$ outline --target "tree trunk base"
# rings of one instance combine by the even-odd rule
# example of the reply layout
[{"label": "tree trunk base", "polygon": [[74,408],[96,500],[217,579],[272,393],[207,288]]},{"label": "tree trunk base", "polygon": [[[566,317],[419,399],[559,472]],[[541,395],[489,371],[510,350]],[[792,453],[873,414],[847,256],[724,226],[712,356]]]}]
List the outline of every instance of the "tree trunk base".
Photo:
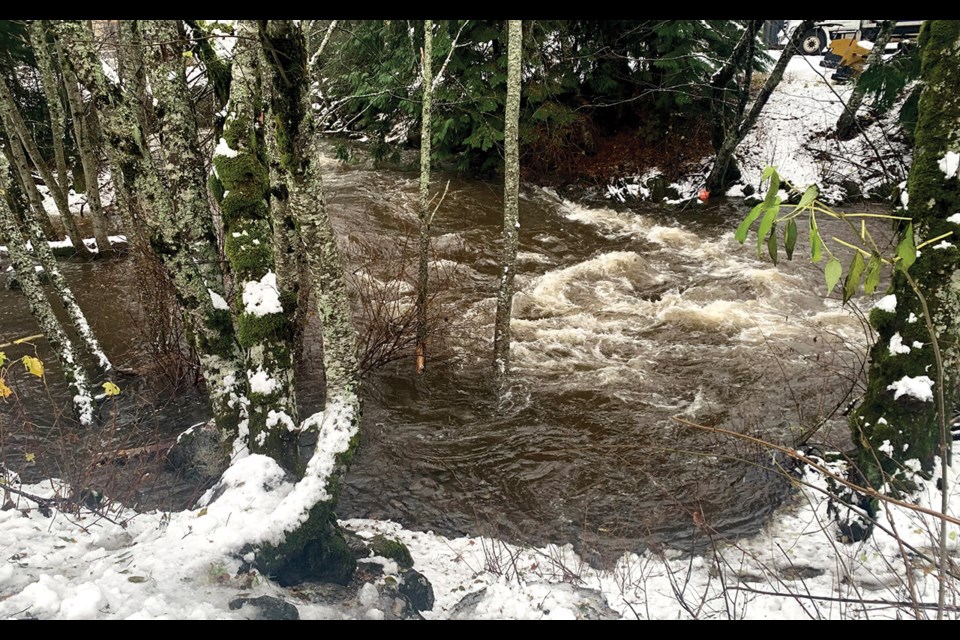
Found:
[{"label": "tree trunk base", "polygon": [[296,531],[288,533],[280,546],[267,545],[258,551],[253,565],[263,574],[285,587],[308,581],[333,583],[345,585],[349,582],[356,568],[356,561],[328,503],[320,503],[312,508],[306,522]]}]

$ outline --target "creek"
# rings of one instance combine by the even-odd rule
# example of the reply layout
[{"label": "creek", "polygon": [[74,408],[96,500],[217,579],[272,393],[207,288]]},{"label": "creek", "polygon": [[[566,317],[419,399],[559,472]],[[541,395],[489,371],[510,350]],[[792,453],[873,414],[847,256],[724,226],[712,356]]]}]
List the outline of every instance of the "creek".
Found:
[{"label": "creek", "polygon": [[[527,188],[521,191],[521,228],[513,318],[512,375],[504,391],[496,393],[490,374],[502,198],[501,185],[436,174],[433,191],[450,188],[433,222],[433,331],[427,375],[416,379],[411,358],[396,359],[385,336],[408,321],[414,298],[417,174],[341,163],[330,158],[325,165],[326,202],[345,252],[361,335],[381,364],[365,376],[362,447],[346,479],[338,515],[394,519],[411,528],[447,534],[489,534],[526,543],[573,543],[589,562],[602,562],[656,542],[687,549],[704,538],[693,522],[694,511],[724,536],[755,532],[788,494],[790,486],[767,449],[678,423],[673,417],[791,445],[801,431],[823,420],[842,433],[841,412],[860,377],[868,336],[857,310],[825,296],[821,266],[811,264],[801,240],[794,261],[757,260],[752,236],[742,247],[732,237],[747,208],[738,201],[666,209],[650,204],[624,206],[605,199],[565,200],[548,190]],[[66,392],[44,340],[35,349],[49,366],[46,384],[19,374],[11,382],[19,400],[2,406],[2,460],[28,478],[64,474],[65,461],[76,448],[54,409],[65,406]],[[121,366],[144,370],[152,365],[142,308],[143,289],[126,259],[98,262],[62,261],[64,272],[108,354]],[[151,375],[125,380],[123,399],[104,408],[114,434],[137,430],[163,441],[208,415],[198,392],[166,389]],[[298,397],[304,416],[322,406],[319,332],[315,320],[307,327],[303,361],[298,370]],[[0,291],[0,343],[37,332],[23,297]],[[171,508],[195,495],[196,487],[159,479],[164,473],[155,469],[138,495],[144,504]],[[11,358],[34,352],[32,346],[6,348]],[[24,465],[24,454],[37,452],[38,460]]]}]

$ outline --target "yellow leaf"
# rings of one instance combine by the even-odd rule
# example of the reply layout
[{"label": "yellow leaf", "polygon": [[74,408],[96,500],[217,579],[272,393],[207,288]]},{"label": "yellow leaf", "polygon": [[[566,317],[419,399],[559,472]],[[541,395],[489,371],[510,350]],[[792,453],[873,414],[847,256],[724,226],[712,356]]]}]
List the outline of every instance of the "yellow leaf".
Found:
[{"label": "yellow leaf", "polygon": [[5,380],[2,378],[0,378],[0,398],[4,399],[8,397],[12,394],[12,390],[5,384]]},{"label": "yellow leaf", "polygon": [[209,510],[205,507],[198,512],[197,516],[198,518],[207,515],[208,511]]},{"label": "yellow leaf", "polygon": [[0,351],[0,366],[4,365],[8,359],[5,353],[5,352]]},{"label": "yellow leaf", "polygon": [[102,386],[104,390],[105,396],[116,396],[120,394],[121,390],[117,385],[112,382],[105,382]]},{"label": "yellow leaf", "polygon": [[44,373],[44,368],[43,364],[39,359],[29,356],[24,356],[21,360],[25,367],[27,372],[35,376],[43,378]]},{"label": "yellow leaf", "polygon": [[33,453],[24,453],[24,458],[27,463],[31,463],[35,461],[35,454]]}]

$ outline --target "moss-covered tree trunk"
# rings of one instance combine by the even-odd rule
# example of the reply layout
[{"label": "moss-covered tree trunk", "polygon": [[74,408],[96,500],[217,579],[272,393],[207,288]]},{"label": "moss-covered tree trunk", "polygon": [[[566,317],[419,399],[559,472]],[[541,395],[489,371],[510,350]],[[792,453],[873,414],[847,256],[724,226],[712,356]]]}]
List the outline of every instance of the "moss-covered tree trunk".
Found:
[{"label": "moss-covered tree trunk", "polygon": [[301,467],[297,446],[299,423],[295,399],[292,355],[293,325],[288,314],[296,300],[282,293],[278,285],[273,221],[269,200],[271,188],[267,163],[263,126],[265,115],[261,82],[259,28],[255,22],[244,21],[238,24],[238,39],[234,52],[230,97],[227,106],[227,120],[214,154],[214,164],[222,198],[220,203],[225,235],[225,251],[235,279],[234,305],[238,338],[245,355],[245,365],[248,388],[248,446],[252,452],[268,455],[292,472]]},{"label": "moss-covered tree trunk", "polygon": [[501,275],[497,298],[494,343],[494,365],[496,374],[502,378],[506,375],[509,365],[509,355],[511,339],[510,328],[513,294],[513,284],[520,226],[518,211],[519,195],[519,146],[518,137],[520,102],[522,21],[511,19],[508,23],[507,65],[507,92],[505,110],[504,139],[504,222],[502,238]]},{"label": "moss-covered tree trunk", "polygon": [[731,184],[731,177],[736,174],[734,152],[755,124],[763,108],[782,79],[787,65],[798,50],[804,33],[813,26],[814,20],[805,20],[796,29],[771,72],[746,116],[740,124],[731,128],[719,150],[705,184],[707,190],[712,193],[723,193]]},{"label": "moss-covered tree trunk", "polygon": [[[289,20],[275,20],[259,24],[263,52],[262,83],[269,96],[269,110],[265,119],[274,171],[271,205],[282,205],[285,218],[291,221],[304,260],[321,325],[326,386],[326,410],[303,421],[298,437],[299,465],[295,472],[307,483],[323,482],[323,497],[311,506],[303,523],[287,532],[282,543],[261,548],[256,559],[264,571],[284,582],[315,579],[345,582],[352,576],[354,562],[345,545],[334,511],[342,478],[359,442],[360,401],[357,344],[340,253],[326,209],[319,165],[320,149],[310,90],[311,78],[305,39],[300,26]],[[339,446],[330,440],[329,424],[341,415]],[[331,464],[318,464],[325,459]]]},{"label": "moss-covered tree trunk", "polygon": [[[837,138],[841,140],[848,140],[856,136],[860,129],[857,122],[856,115],[861,105],[866,92],[866,86],[858,77],[854,87],[837,122],[836,129]],[[895,20],[883,20],[872,50],[866,59],[866,68],[874,68],[882,63],[882,59],[887,43],[891,40],[896,22]]]},{"label": "moss-covered tree trunk", "polygon": [[[960,81],[960,21],[932,21],[925,23],[920,36],[923,90],[920,99],[913,160],[908,181],[908,212],[912,218],[917,243],[948,233],[947,239],[923,248],[908,272],[928,305],[929,317],[924,314],[923,306],[903,272],[894,272],[890,295],[874,308],[869,318],[877,331],[877,340],[871,351],[867,394],[850,423],[857,447],[859,469],[871,486],[902,486],[906,468],[917,464],[929,472],[942,445],[941,418],[949,425],[960,363],[960,182],[956,171],[960,156],[960,101],[956,96]],[[939,372],[928,324],[928,319],[938,342],[943,367]],[[939,401],[939,392],[943,393],[943,407]]]},{"label": "moss-covered tree trunk", "polygon": [[[107,155],[125,198],[141,212],[152,250],[159,256],[176,289],[191,342],[198,353],[215,421],[224,435],[237,435],[243,412],[246,384],[243,373],[243,359],[237,343],[231,312],[225,300],[224,276],[211,223],[200,214],[195,217],[197,202],[178,200],[162,179],[136,115],[144,98],[136,93],[144,84],[121,77],[121,86],[108,82],[103,73],[89,21],[59,21],[53,24],[57,39],[78,78],[89,91],[100,114]],[[128,22],[121,31],[121,56],[126,55],[144,45],[139,40],[139,26]],[[171,139],[168,143],[186,153],[191,143]],[[168,154],[165,164],[177,164],[191,159]],[[167,128],[168,137],[176,138],[179,127],[173,126]],[[157,96],[158,101],[173,98],[161,88]],[[132,72],[136,70],[129,61],[120,68]],[[171,113],[176,114],[178,105],[171,103]]]},{"label": "moss-covered tree trunk", "polygon": [[432,59],[432,32],[433,24],[431,20],[424,20],[424,41],[422,53],[422,118],[420,152],[420,174],[418,215],[419,223],[418,278],[416,306],[416,358],[415,369],[418,374],[424,373],[426,365],[426,345],[428,333],[426,308],[428,296],[430,237],[429,191],[430,178],[432,129],[431,122],[432,87],[433,79],[431,67]]},{"label": "moss-covered tree trunk", "polygon": [[[26,248],[26,244],[13,214],[4,198],[0,198],[0,233],[6,240],[12,263],[32,314],[55,352],[72,395],[72,405],[75,416],[83,426],[93,425],[95,407],[88,380],[79,358],[77,350],[55,315],[34,268],[34,262]],[[7,189],[8,166],[5,157],[0,153],[0,188]]]}]

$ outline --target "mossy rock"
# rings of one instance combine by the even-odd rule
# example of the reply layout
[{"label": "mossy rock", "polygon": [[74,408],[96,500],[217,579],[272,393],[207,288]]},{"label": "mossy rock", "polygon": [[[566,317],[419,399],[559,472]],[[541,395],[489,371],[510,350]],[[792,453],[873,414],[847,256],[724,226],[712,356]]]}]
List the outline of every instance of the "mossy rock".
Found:
[{"label": "mossy rock", "polygon": [[384,557],[395,561],[401,569],[411,569],[414,564],[412,557],[407,547],[402,543],[394,539],[388,538],[382,535],[377,535],[368,541],[368,548],[373,551],[375,555]]}]

